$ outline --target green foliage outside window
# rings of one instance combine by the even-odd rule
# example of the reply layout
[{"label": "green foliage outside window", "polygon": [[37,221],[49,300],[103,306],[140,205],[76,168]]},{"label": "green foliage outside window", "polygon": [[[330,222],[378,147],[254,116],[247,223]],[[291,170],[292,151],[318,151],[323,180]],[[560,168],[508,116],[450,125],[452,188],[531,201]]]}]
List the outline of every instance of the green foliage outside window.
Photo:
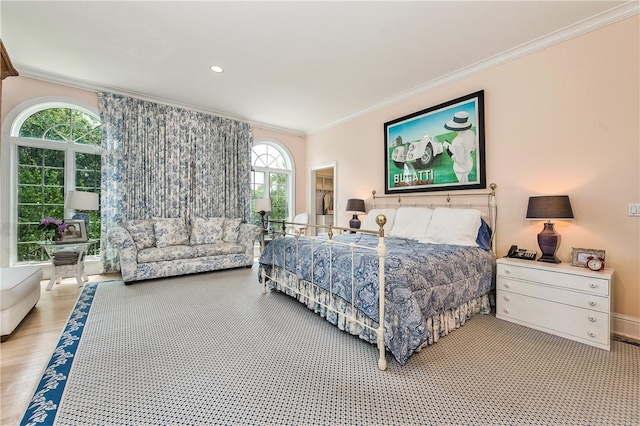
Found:
[{"label": "green foliage outside window", "polygon": [[[251,196],[252,198],[252,206],[254,205],[255,199],[264,198],[270,198],[272,210],[269,214],[269,220],[286,220],[288,215],[287,182],[288,175],[286,174],[272,172],[269,179],[270,187],[268,197],[265,197],[265,184],[254,184]],[[259,212],[252,212],[252,224],[261,225],[261,218]]]},{"label": "green foliage outside window", "polygon": [[19,160],[18,169],[18,261],[47,260],[46,255],[37,242],[42,240],[42,232],[38,227],[43,217],[50,217],[63,218],[64,210],[64,180],[65,152],[61,150],[56,150],[19,146],[18,151]]},{"label": "green foliage outside window", "polygon": [[66,142],[67,141],[72,141],[76,143],[100,146],[102,137],[101,124],[98,120],[88,114],[80,111],[67,108],[51,108],[39,111],[30,116],[21,126],[19,134],[20,137],[41,139],[45,140]]}]

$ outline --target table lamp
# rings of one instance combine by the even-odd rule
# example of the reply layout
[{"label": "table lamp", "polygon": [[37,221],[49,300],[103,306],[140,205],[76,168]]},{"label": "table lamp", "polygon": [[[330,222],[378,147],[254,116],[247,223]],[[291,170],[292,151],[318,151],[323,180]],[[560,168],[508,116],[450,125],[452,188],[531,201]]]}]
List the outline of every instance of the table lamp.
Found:
[{"label": "table lamp", "polygon": [[360,199],[347,199],[346,212],[352,212],[353,216],[349,223],[350,228],[359,229],[361,225],[361,222],[358,217],[358,214],[365,214],[365,207],[364,200]]},{"label": "table lamp", "polygon": [[538,235],[538,242],[542,255],[537,261],[553,263],[560,263],[555,254],[559,245],[560,235],[555,232],[553,223],[551,221],[552,219],[573,220],[574,216],[568,195],[555,195],[553,196],[535,196],[529,198],[526,219],[531,220],[547,220],[542,231]]},{"label": "table lamp", "polygon": [[84,220],[87,231],[89,233],[89,216],[85,211],[94,211],[99,209],[99,203],[98,194],[93,192],[76,191],[72,190],[67,193],[65,208],[76,210],[76,212],[72,218],[73,219],[77,219]]},{"label": "table lamp", "polygon": [[268,198],[260,198],[255,200],[254,211],[258,212],[261,217],[261,221],[263,230],[266,230],[265,223],[265,214],[271,211],[271,200]]}]

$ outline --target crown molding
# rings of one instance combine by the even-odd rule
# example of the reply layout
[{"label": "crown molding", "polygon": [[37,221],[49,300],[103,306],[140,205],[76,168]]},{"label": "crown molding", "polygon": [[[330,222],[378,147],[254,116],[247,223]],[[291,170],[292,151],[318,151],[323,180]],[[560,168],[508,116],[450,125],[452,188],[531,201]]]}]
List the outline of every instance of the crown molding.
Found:
[{"label": "crown molding", "polygon": [[136,98],[145,101],[152,102],[174,107],[186,109],[210,115],[214,115],[222,118],[234,120],[250,124],[252,126],[267,130],[275,131],[301,137],[307,136],[304,132],[260,122],[253,121],[243,117],[217,111],[205,109],[195,106],[176,102],[161,98],[154,97],[140,93],[102,85],[94,83],[70,78],[54,74],[41,72],[27,68],[21,69],[21,76],[50,83],[63,85],[69,87],[94,92],[98,92],[102,91]]},{"label": "crown molding", "polygon": [[416,96],[503,64],[587,33],[640,13],[640,1],[633,0],[619,6],[561,29],[478,62],[460,69],[401,93],[385,101],[315,129],[307,131],[307,135],[331,128],[359,117],[398,103]]}]

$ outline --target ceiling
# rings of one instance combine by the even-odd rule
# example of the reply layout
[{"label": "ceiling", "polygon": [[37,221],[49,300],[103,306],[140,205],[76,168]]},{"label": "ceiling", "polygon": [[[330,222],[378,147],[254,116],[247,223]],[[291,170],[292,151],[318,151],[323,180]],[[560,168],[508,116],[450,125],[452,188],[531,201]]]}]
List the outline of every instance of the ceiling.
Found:
[{"label": "ceiling", "polygon": [[[256,125],[302,134],[314,131],[428,88],[443,81],[527,50],[576,23],[625,4],[611,1],[489,1],[456,1],[380,2],[356,1],[294,2],[144,1],[140,2],[90,1],[4,1],[0,2],[1,23],[0,34],[15,67],[22,75],[91,89],[112,91],[196,109],[250,122]],[[224,73],[215,74],[208,69],[213,63],[224,67]]]}]

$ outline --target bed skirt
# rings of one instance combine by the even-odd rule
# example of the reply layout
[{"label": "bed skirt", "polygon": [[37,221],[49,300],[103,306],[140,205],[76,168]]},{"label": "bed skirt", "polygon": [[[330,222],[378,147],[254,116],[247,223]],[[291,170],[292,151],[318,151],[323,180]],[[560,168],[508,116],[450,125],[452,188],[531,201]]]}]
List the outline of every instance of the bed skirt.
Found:
[{"label": "bed skirt", "polygon": [[[291,296],[340,329],[373,344],[377,344],[377,335],[375,330],[379,325],[367,317],[359,310],[352,307],[351,303],[341,298],[331,294],[327,291],[304,280],[299,279],[296,275],[279,267],[273,267],[269,274],[275,279],[267,282],[268,288]],[[491,306],[489,293],[463,303],[452,309],[433,315],[426,320],[428,337],[415,352],[417,352],[424,347],[438,342],[439,338],[446,336],[452,331],[462,326],[474,315],[479,313],[490,314]],[[354,317],[358,322],[350,321]],[[334,311],[326,308],[330,306]],[[364,323],[366,327],[358,323]]]}]

